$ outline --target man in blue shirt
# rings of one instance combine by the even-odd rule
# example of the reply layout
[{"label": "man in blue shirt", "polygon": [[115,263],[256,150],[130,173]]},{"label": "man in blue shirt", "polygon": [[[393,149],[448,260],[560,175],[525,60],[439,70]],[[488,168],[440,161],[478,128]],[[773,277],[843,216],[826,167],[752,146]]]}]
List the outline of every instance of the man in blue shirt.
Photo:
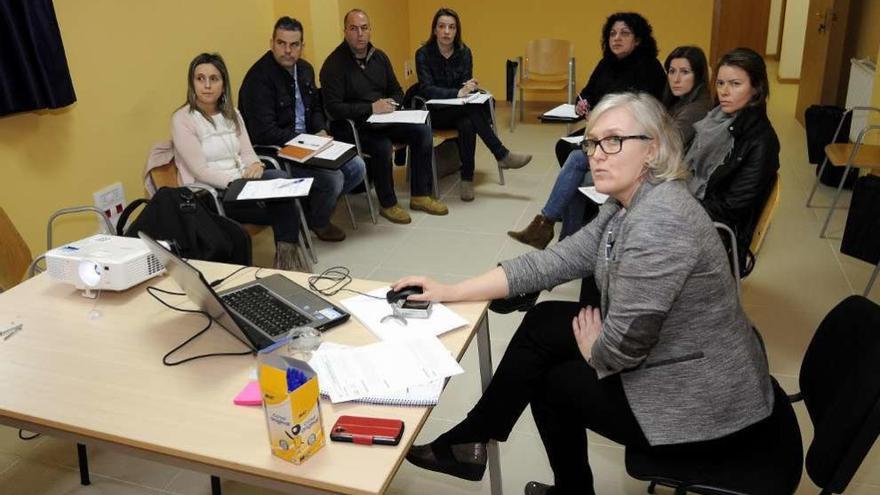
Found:
[{"label": "man in blue shirt", "polygon": [[[298,20],[284,16],[275,23],[269,50],[247,72],[239,92],[239,108],[254,146],[267,145],[282,146],[300,133],[306,133],[327,136],[326,121],[312,66],[301,58],[303,46],[303,26]],[[364,180],[365,166],[363,160],[356,156],[337,170],[313,168],[290,162],[292,177],[310,177],[315,178],[307,202],[308,223],[319,239],[326,241],[342,241],[346,234],[329,220],[339,196],[350,191]]]}]

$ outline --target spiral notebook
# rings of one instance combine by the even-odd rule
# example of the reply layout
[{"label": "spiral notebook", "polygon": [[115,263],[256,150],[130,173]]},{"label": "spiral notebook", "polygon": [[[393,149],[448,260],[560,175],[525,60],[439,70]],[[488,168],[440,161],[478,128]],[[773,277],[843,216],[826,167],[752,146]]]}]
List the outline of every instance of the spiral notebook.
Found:
[{"label": "spiral notebook", "polygon": [[[411,387],[401,391],[392,392],[378,396],[368,396],[352,400],[351,402],[385,405],[406,406],[416,407],[417,406],[433,406],[437,404],[442,391],[445,380],[441,379],[422,385]],[[321,392],[322,397],[329,398],[329,394],[323,390]]]},{"label": "spiral notebook", "polygon": [[[445,383],[445,379],[439,379],[425,383],[408,387],[401,390],[390,391],[377,396],[363,396],[350,401],[354,402],[384,405],[409,406],[413,407],[422,406],[432,406],[437,404]],[[313,359],[308,362],[318,375],[318,380],[321,396],[330,399],[330,391],[326,389],[327,382],[321,382],[321,375],[326,372],[321,365],[321,360]],[[324,342],[318,351],[335,348],[342,349],[348,346],[328,342]]]}]

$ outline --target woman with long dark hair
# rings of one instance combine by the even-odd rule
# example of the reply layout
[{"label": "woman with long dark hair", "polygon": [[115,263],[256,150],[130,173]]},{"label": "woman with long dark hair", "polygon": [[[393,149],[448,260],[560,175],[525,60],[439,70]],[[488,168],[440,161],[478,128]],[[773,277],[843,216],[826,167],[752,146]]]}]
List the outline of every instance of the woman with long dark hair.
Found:
[{"label": "woman with long dark hair", "polygon": [[[471,51],[462,41],[462,31],[460,17],[453,9],[441,8],[434,15],[429,39],[417,51],[415,57],[419,83],[418,94],[426,99],[447,99],[467,96],[478,90],[478,82],[473,76],[473,61]],[[491,125],[490,102],[483,104],[466,104],[458,106],[430,106],[432,128],[438,129],[454,128],[458,130],[458,146],[460,159],[462,163],[460,194],[462,200],[471,202],[474,198],[473,180],[475,164],[476,136],[478,135],[496,159],[501,167],[507,169],[517,169],[526,165],[531,159],[531,155],[511,152],[503,145]]]},{"label": "woman with long dark hair", "polygon": [[664,64],[668,82],[664,90],[662,101],[682,136],[683,146],[687,149],[695,134],[693,124],[705,117],[707,113],[712,107],[712,102],[709,86],[710,82],[705,54],[700,48],[693,46],[682,46],[674,48],[667,57]]},{"label": "woman with long dark hair", "polygon": [[[280,170],[266,170],[254,151],[241,117],[233,104],[230,79],[225,63],[219,54],[201,53],[191,61],[187,74],[187,101],[173,114],[171,123],[174,157],[182,185],[199,182],[224,190],[231,181],[242,178],[288,178],[287,174]],[[269,202],[261,206],[256,204],[246,206],[231,202],[224,205],[226,215],[241,222],[272,225],[276,243],[275,268],[295,269],[300,267],[297,248],[299,217],[294,202]]]}]

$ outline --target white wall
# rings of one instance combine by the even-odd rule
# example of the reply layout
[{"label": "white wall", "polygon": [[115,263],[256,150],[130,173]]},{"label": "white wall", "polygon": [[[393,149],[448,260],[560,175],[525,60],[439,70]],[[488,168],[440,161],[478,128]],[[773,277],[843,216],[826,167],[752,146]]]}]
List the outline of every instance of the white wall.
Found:
[{"label": "white wall", "polygon": [[780,17],[782,13],[782,6],[785,0],[771,0],[767,37],[767,43],[765,51],[766,55],[777,55],[778,40],[780,33]]},{"label": "white wall", "polygon": [[778,78],[783,79],[799,79],[800,77],[807,21],[809,13],[809,0],[788,0],[786,5],[781,52],[779,56],[779,63]]}]

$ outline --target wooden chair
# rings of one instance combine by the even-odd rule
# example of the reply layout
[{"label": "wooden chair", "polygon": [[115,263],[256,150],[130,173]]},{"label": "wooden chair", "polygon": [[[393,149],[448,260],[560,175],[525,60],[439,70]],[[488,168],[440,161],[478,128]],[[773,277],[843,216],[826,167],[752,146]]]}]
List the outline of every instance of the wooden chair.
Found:
[{"label": "wooden chair", "polygon": [[[162,187],[181,187],[178,170],[176,165],[173,160],[168,163],[161,166],[150,169],[148,173],[149,179],[156,190]],[[317,264],[317,258],[313,250],[312,244],[307,232],[308,229],[301,205],[297,198],[296,203],[299,211],[302,230],[304,231],[300,239],[300,248],[310,253],[313,262]],[[208,191],[213,197],[218,213],[225,215],[222,204],[218,197],[215,189],[208,186],[198,184],[189,186],[194,189],[202,189]],[[254,224],[242,223],[242,226],[252,237],[257,235],[268,227],[267,226]],[[304,255],[303,258],[307,265],[311,265]],[[306,266],[307,270],[311,271],[312,266]],[[303,245],[303,238],[307,239]]]},{"label": "wooden chair", "polygon": [[852,111],[880,112],[880,108],[870,107],[853,107],[845,111],[840,121],[830,144],[826,145],[825,150],[826,156],[820,168],[807,201],[807,206],[812,207],[811,202],[825,168],[829,163],[836,167],[845,167],[820,233],[820,238],[825,238],[826,231],[833,213],[836,208],[846,178],[853,167],[875,171],[880,170],[880,145],[865,144],[864,139],[866,134],[873,131],[880,130],[880,125],[867,125],[860,130],[854,142],[838,143],[837,140],[845,119]]},{"label": "wooden chair", "polygon": [[750,245],[750,251],[756,256],[763,243],[767,231],[774,215],[779,202],[781,175],[777,172],[776,180],[756,225]]},{"label": "wooden chair", "polygon": [[32,260],[32,255],[28,246],[4,210],[0,206],[0,291],[7,291],[24,279]]},{"label": "wooden chair", "polygon": [[554,39],[537,39],[529,42],[526,49],[526,56],[517,58],[519,70],[514,83],[514,92],[511,111],[510,131],[515,130],[515,121],[517,102],[517,95],[519,100],[519,121],[524,120],[524,91],[567,91],[567,103],[572,104],[574,97],[574,76],[575,70],[574,47],[570,41]]}]

